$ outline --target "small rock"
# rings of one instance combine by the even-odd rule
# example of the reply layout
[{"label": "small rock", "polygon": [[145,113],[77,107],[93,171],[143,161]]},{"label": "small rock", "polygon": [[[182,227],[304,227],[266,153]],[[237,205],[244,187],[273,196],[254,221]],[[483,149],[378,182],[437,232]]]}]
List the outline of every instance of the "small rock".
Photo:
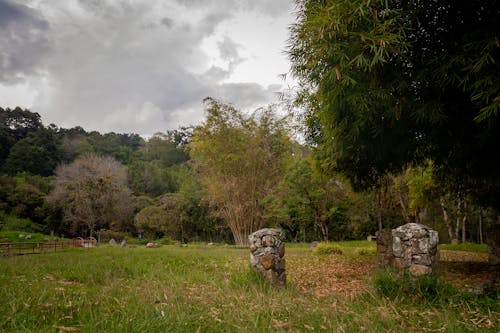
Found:
[{"label": "small rock", "polygon": [[121,245],[122,248],[125,248],[127,245],[126,240],[122,240]]},{"label": "small rock", "polygon": [[31,239],[32,237],[33,236],[29,234],[25,236],[25,239]]},{"label": "small rock", "polygon": [[272,254],[268,254],[261,257],[260,258],[260,263],[264,269],[268,270],[273,267],[274,261],[274,257]]},{"label": "small rock", "polygon": [[280,258],[283,258],[285,254],[285,247],[283,243],[281,244],[280,245],[278,249],[278,253]]},{"label": "small rock", "polygon": [[274,245],[274,241],[273,236],[269,235],[264,235],[266,236],[262,237],[262,246],[267,247],[272,247]]},{"label": "small rock", "polygon": [[311,242],[309,246],[310,248],[314,248],[318,246],[320,242],[316,241],[312,241],[314,242]]},{"label": "small rock", "polygon": [[150,242],[149,241],[146,245],[146,248],[151,248],[155,247],[154,243]]},{"label": "small rock", "polygon": [[427,275],[431,273],[432,271],[431,267],[423,265],[417,264],[412,264],[409,268],[409,270],[410,274],[416,277],[418,276]]},{"label": "small rock", "polygon": [[115,245],[118,243],[112,238],[111,238],[108,243],[110,244],[108,245]]}]

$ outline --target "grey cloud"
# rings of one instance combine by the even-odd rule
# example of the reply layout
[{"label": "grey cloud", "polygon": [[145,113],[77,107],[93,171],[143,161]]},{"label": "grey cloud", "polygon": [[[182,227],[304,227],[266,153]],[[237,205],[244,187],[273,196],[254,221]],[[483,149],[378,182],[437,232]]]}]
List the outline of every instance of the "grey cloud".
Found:
[{"label": "grey cloud", "polygon": [[227,11],[249,11],[254,10],[258,12],[262,15],[277,17],[283,15],[287,15],[287,9],[293,8],[293,4],[291,0],[216,0],[177,0],[178,3],[188,8],[196,8],[202,6],[216,6],[220,8],[223,8]]},{"label": "grey cloud", "polygon": [[174,22],[171,18],[167,17],[165,17],[161,20],[161,24],[168,28],[172,28],[174,26]]},{"label": "grey cloud", "polygon": [[243,0],[243,5],[246,9],[251,10],[255,10],[263,15],[267,15],[273,17],[277,17],[283,15],[287,15],[287,11],[283,9],[292,9],[291,0],[271,0],[273,1],[265,0]]},{"label": "grey cloud", "polygon": [[245,59],[240,56],[240,55],[238,51],[241,47],[241,46],[233,41],[233,40],[226,36],[223,40],[217,43],[217,44],[221,58],[230,62],[230,64],[236,65],[241,63]]},{"label": "grey cloud", "polygon": [[14,84],[24,81],[27,76],[35,74],[39,71],[40,64],[50,48],[50,44],[46,34],[49,29],[49,24],[37,12],[26,6],[9,1],[4,0],[0,0],[0,51],[0,82],[7,84]]},{"label": "grey cloud", "polygon": [[[195,74],[209,66],[208,55],[201,50],[201,42],[213,33],[219,24],[234,15],[235,1],[200,1],[200,8],[192,8],[198,20],[191,20],[189,16],[182,16],[187,10],[169,2],[169,7],[160,7],[164,2],[154,0],[147,2],[81,0],[77,15],[73,15],[74,7],[73,2],[40,1],[44,16],[50,19],[51,29],[39,13],[24,6],[14,5],[24,14],[8,23],[10,33],[21,31],[25,44],[14,44],[11,37],[0,30],[0,50],[5,50],[4,45],[12,47],[10,54],[16,55],[16,59],[32,59],[25,63],[16,65],[17,72],[4,70],[4,60],[0,51],[0,80],[5,80],[6,73],[13,77],[22,69],[22,75],[27,75],[41,69],[46,73],[47,83],[33,105],[33,111],[41,113],[45,123],[52,122],[64,127],[81,126],[89,130],[128,132],[148,134],[199,121],[203,116],[202,100],[208,96],[221,99],[242,108],[255,108],[274,101],[277,87],[264,87],[255,83],[221,83],[243,59],[239,53],[241,46],[229,38],[223,39],[217,46],[222,60],[226,62],[224,68],[214,66],[202,74]],[[13,3],[0,0],[0,5]],[[43,62],[36,62],[45,55]]]},{"label": "grey cloud", "polygon": [[230,70],[226,70],[218,66],[211,66],[204,74],[203,72],[203,77],[208,80],[214,82],[218,82],[229,77],[231,75],[231,71]]},{"label": "grey cloud", "polygon": [[219,85],[212,97],[218,98],[230,103],[234,103],[241,108],[255,108],[269,103],[274,100],[279,89],[277,85],[272,85],[266,88],[256,83],[227,83]]}]

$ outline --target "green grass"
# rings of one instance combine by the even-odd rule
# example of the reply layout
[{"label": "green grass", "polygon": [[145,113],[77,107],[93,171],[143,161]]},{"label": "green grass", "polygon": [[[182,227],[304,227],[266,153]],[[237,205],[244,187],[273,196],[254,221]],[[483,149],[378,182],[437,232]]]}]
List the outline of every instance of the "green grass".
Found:
[{"label": "green grass", "polygon": [[358,241],[353,241],[331,242],[323,242],[319,243],[317,247],[313,249],[314,253],[322,255],[333,254],[341,254],[353,257],[361,255],[362,256],[376,256],[376,242],[372,242],[364,240],[360,240]]},{"label": "green grass", "polygon": [[[0,242],[43,242],[55,239],[59,239],[59,238],[39,233],[34,233],[19,231],[0,231]],[[26,239],[26,235],[31,235],[31,238]]]},{"label": "green grass", "polygon": [[438,249],[442,250],[446,250],[463,251],[472,252],[487,253],[488,251],[487,245],[485,244],[470,243],[466,242],[467,243],[455,244],[439,244]]},{"label": "green grass", "polygon": [[[417,332],[429,330],[448,332],[498,332],[498,305],[471,300],[451,302],[437,301],[426,303],[389,298],[378,294],[374,288],[352,297],[335,294],[319,297],[291,282],[285,290],[272,290],[263,279],[249,269],[248,250],[225,246],[208,247],[199,245],[183,247],[167,246],[151,249],[140,246],[125,248],[104,246],[88,250],[78,249],[46,254],[0,258],[0,298],[3,304],[0,308],[0,332],[53,332],[77,327],[82,332],[333,332],[356,332],[364,330],[370,332]],[[287,247],[287,262],[289,281],[295,281],[302,262],[311,262],[315,257],[309,248]],[[353,255],[336,258],[358,265],[376,259],[371,257],[357,257]],[[315,276],[312,272],[303,276],[314,280]],[[352,278],[370,279],[369,275]]]},{"label": "green grass", "polygon": [[320,242],[313,250],[314,253],[320,255],[329,255],[334,254],[339,255],[343,254],[343,252],[340,246],[336,244],[329,242]]}]

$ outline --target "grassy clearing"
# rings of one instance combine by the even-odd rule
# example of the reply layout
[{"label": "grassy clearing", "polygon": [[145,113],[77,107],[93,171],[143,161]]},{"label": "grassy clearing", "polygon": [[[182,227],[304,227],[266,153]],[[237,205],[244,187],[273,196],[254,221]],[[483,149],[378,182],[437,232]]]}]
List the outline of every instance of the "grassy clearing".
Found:
[{"label": "grassy clearing", "polygon": [[[19,231],[0,231],[0,242],[43,242],[53,240],[59,238],[39,233],[34,233]],[[26,238],[27,235],[31,235],[31,238]]]},{"label": "grassy clearing", "polygon": [[467,243],[455,244],[441,244],[438,246],[439,250],[463,251],[470,252],[487,253],[488,249],[487,244],[483,244],[471,243],[465,242]]},{"label": "grassy clearing", "polygon": [[152,249],[141,247],[125,248],[105,246],[88,250],[78,249],[42,255],[28,255],[0,259],[0,297],[3,301],[0,311],[0,332],[47,332],[77,330],[81,332],[314,332],[386,332],[411,332],[436,331],[453,332],[474,331],[497,332],[499,323],[498,304],[489,297],[452,298],[432,300],[405,298],[389,298],[377,293],[372,281],[376,268],[374,257],[351,254],[336,256],[316,256],[309,248],[289,247],[286,255],[289,286],[286,290],[273,291],[248,268],[248,250],[224,246],[199,246],[182,247],[168,246]]}]

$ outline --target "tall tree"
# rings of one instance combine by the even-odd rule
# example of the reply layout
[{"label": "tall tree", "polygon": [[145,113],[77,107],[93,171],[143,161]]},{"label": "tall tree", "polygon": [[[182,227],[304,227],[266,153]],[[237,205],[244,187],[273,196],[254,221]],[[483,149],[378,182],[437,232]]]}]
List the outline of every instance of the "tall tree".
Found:
[{"label": "tall tree", "polygon": [[126,188],[127,176],[125,168],[113,158],[100,156],[93,154],[88,154],[79,158],[72,163],[58,167],[56,171],[55,187],[46,199],[53,204],[62,208],[64,220],[69,223],[72,234],[88,232],[91,237],[97,229],[103,228],[119,231],[127,231],[132,225],[133,206],[131,200],[130,191]]},{"label": "tall tree", "polygon": [[43,128],[39,113],[33,113],[28,110],[17,107],[13,109],[8,108],[4,109],[0,107],[0,164],[2,164],[4,159],[8,156],[10,148],[18,141],[28,136],[29,133],[35,132]]},{"label": "tall tree", "polygon": [[[311,162],[306,158],[300,158],[289,166],[280,184],[277,199],[281,201],[281,206],[285,208],[286,212],[290,219],[298,223],[302,228],[301,232],[305,235],[305,229],[308,223],[312,222],[325,242],[332,238],[330,234],[331,228],[336,226],[340,221],[335,220],[342,208],[343,202],[347,202],[348,187],[339,179],[331,177],[326,177],[314,172]],[[337,231],[342,228],[336,228]]]},{"label": "tall tree", "polygon": [[460,2],[450,0],[426,1],[404,0],[324,0],[297,0],[298,22],[292,27],[289,51],[293,73],[299,80],[302,90],[296,99],[308,112],[309,137],[317,147],[315,154],[325,172],[339,171],[346,174],[357,188],[365,188],[378,182],[381,176],[388,172],[400,172],[409,162],[419,162],[427,158],[434,161],[437,170],[462,181],[475,192],[475,196],[499,207],[500,198],[500,154],[492,154],[500,140],[500,124],[498,112],[500,101],[500,42],[500,13],[496,2],[475,0]]},{"label": "tall tree", "polygon": [[41,129],[36,132],[30,133],[27,137],[20,140],[12,146],[3,168],[7,173],[14,174],[18,172],[27,172],[44,176],[48,176],[52,175],[57,165],[63,161],[64,155],[59,138],[55,132],[50,129]]},{"label": "tall tree", "polygon": [[219,214],[228,224],[232,232],[236,244],[248,244],[248,235],[252,232],[260,229],[263,225],[261,200],[273,192],[283,173],[288,150],[287,146],[289,141],[284,121],[276,119],[271,109],[263,110],[258,114],[247,116],[232,106],[209,98],[205,100],[207,107],[207,119],[203,124],[195,129],[190,143],[191,155],[200,172],[211,201],[217,208]]}]

